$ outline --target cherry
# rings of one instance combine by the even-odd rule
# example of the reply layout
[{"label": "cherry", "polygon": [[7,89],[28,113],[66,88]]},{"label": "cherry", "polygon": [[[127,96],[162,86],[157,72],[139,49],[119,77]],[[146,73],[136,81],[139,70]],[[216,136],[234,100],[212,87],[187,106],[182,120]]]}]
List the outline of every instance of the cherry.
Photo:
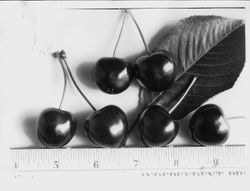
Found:
[{"label": "cherry", "polygon": [[158,51],[149,55],[145,55],[137,59],[135,66],[135,75],[140,85],[152,91],[163,91],[167,89],[168,89],[173,80],[174,76],[174,65],[171,56],[166,52],[162,51]]},{"label": "cherry", "polygon": [[180,98],[175,105],[171,108],[169,112],[165,110],[162,106],[154,104],[163,96],[164,96],[165,92],[163,92],[154,100],[142,111],[134,122],[127,135],[124,141],[123,140],[123,145],[125,144],[127,139],[137,124],[139,128],[142,140],[145,145],[151,147],[160,146],[164,146],[168,145],[171,141],[173,141],[177,134],[179,129],[178,123],[172,118],[171,113],[175,110],[185,97],[197,79],[197,77],[193,77],[193,78],[191,82],[188,87]]},{"label": "cherry", "polygon": [[41,143],[45,146],[49,148],[58,148],[62,147],[68,143],[72,138],[75,133],[77,125],[75,117],[69,112],[67,111],[62,110],[61,107],[64,97],[66,89],[67,83],[66,73],[65,68],[61,65],[63,70],[64,76],[64,87],[62,96],[59,108],[48,108],[42,111],[39,116],[37,120],[37,135]]},{"label": "cherry", "polygon": [[139,85],[152,91],[158,91],[156,92],[167,90],[172,82],[174,78],[175,70],[175,66],[172,57],[169,52],[163,51],[156,51],[152,53],[150,52],[149,48],[146,43],[145,39],[139,26],[136,20],[132,14],[132,13],[128,11],[137,28],[139,32],[144,45],[147,52],[147,55],[143,55],[136,60],[134,71],[135,69],[135,75],[139,84]]},{"label": "cherry", "polygon": [[121,28],[115,48],[114,47],[113,57],[104,57],[99,59],[96,64],[93,70],[94,78],[97,85],[103,92],[110,94],[117,94],[122,92],[129,87],[130,84],[133,78],[133,73],[131,68],[123,59],[115,57],[117,47],[122,33],[125,22],[126,16],[127,16],[127,12],[125,9],[124,17]]},{"label": "cherry", "polygon": [[47,109],[46,109],[39,115],[37,124],[38,124],[37,134],[40,141],[43,145],[49,148],[58,148],[62,147],[68,143],[72,138],[75,133],[77,124],[75,119],[72,114],[66,111],[54,108],[49,108]]},{"label": "cherry", "polygon": [[120,108],[114,105],[109,105],[93,113],[89,116],[88,116],[84,126],[87,134],[91,141],[100,146],[105,147],[119,147],[121,143],[124,138],[128,128],[128,123],[126,115]]},{"label": "cherry", "polygon": [[94,75],[95,81],[98,87],[104,92],[110,94],[116,94],[120,93],[129,87],[130,84],[132,80],[132,70],[122,59],[114,57],[106,57],[99,59],[94,69]]},{"label": "cherry", "polygon": [[179,128],[177,123],[173,120],[170,114],[160,106],[158,105],[153,105],[149,107],[145,109],[145,110],[142,114],[139,120],[139,127],[141,134],[142,141],[143,141],[145,145],[150,146],[164,146],[170,143],[176,137]]},{"label": "cherry", "polygon": [[128,127],[128,123],[126,115],[119,107],[113,105],[109,105],[99,110],[96,109],[91,103],[81,90],[76,82],[68,65],[66,61],[66,55],[63,50],[57,53],[60,62],[64,64],[71,79],[78,91],[87,102],[93,110],[94,112],[89,115],[86,120],[84,124],[84,128],[86,134],[90,140],[92,142],[98,146],[103,147],[119,147],[124,138],[127,132]]},{"label": "cherry", "polygon": [[219,145],[225,143],[229,136],[229,132],[230,130],[228,122],[223,113],[222,109],[218,106],[214,104],[208,104],[199,108],[193,115],[190,120],[190,129],[193,140],[194,140],[198,143],[205,146],[214,145]]}]

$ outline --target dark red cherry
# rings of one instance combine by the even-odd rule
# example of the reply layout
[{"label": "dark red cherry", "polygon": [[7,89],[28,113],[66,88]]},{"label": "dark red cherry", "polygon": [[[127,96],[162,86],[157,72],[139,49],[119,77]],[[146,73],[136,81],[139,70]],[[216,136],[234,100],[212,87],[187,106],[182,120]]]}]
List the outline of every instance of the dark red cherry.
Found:
[{"label": "dark red cherry", "polygon": [[147,108],[142,114],[139,120],[138,124],[141,134],[142,141],[148,146],[152,147],[159,146],[164,146],[170,143],[176,136],[179,128],[177,123],[173,120],[169,113],[160,106],[158,105],[152,105]]},{"label": "dark red cherry", "polygon": [[112,57],[107,57],[99,59],[94,69],[94,75],[95,81],[98,87],[104,92],[110,94],[116,94],[120,93],[129,87],[130,84],[132,80],[133,73],[131,69],[128,64],[121,59],[120,58]]},{"label": "dark red cherry", "polygon": [[40,114],[37,121],[37,134],[40,141],[43,145],[49,148],[58,148],[62,147],[68,143],[72,138],[75,133],[77,125],[76,120],[69,112],[62,110],[61,110],[54,108],[49,108],[44,110],[40,113]]},{"label": "dark red cherry", "polygon": [[222,110],[219,106],[212,104],[208,104],[201,107],[195,112],[191,118],[190,123],[190,129],[192,137],[195,141],[202,145],[208,146],[211,145],[219,145],[224,143],[228,139],[230,130],[229,125],[226,118],[225,117]]},{"label": "dark red cherry", "polygon": [[170,85],[173,80],[174,76],[174,73],[175,69],[173,61],[169,53],[168,53],[164,51],[159,51],[152,53],[153,54],[143,56],[137,59],[135,66],[135,75],[140,85],[152,91],[163,91],[169,88]]},{"label": "dark red cherry", "polygon": [[120,108],[114,105],[109,105],[107,106],[90,114],[87,118],[84,125],[85,129],[85,131],[90,140],[97,145],[103,147],[119,147],[125,136],[128,129],[128,123],[126,115]]}]

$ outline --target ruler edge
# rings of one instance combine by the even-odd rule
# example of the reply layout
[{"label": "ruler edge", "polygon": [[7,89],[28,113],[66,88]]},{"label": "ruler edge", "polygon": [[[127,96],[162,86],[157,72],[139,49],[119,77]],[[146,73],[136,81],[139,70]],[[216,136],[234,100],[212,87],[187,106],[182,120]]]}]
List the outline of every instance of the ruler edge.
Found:
[{"label": "ruler edge", "polygon": [[[121,151],[121,152],[126,150],[129,152],[130,149],[132,149],[136,152],[139,152],[141,150],[152,150],[156,152],[158,151],[156,150],[165,151],[163,150],[177,149],[178,152],[178,148],[185,149],[185,148],[194,149],[204,148],[205,149],[209,149],[213,151],[213,149],[219,148],[223,149],[224,148],[239,148],[239,147],[243,148],[244,155],[244,159],[242,160],[244,164],[244,166],[234,167],[231,168],[243,168],[248,170],[249,166],[245,165],[247,157],[246,155],[247,149],[246,150],[247,146],[246,144],[239,144],[235,145],[231,145],[211,146],[206,147],[202,146],[186,146],[188,145],[180,146],[156,147],[151,148],[149,147],[134,147],[118,148],[114,149],[92,148],[71,148],[55,149],[33,148],[34,149],[11,148],[9,149],[10,153],[9,168],[9,172],[40,172],[38,171],[45,172],[49,172],[51,171],[56,172],[85,171],[90,171],[88,172],[97,171],[132,171],[153,170],[170,170],[174,171],[179,170],[196,170],[200,168],[164,168],[160,169],[152,168],[137,168],[139,169],[131,168],[122,168],[114,169],[112,168],[108,169],[104,168],[98,169],[51,169],[19,169],[14,169],[13,167],[14,157],[13,153],[17,151],[18,152],[28,152],[28,150],[32,150],[32,152],[37,152],[45,150],[52,153],[55,152],[61,151],[65,152],[69,151],[76,150],[76,152],[81,151],[88,151],[92,150],[92,152],[96,151],[96,152],[100,151],[100,150],[105,152],[106,151],[111,152],[114,150]],[[206,167],[202,170],[209,170],[220,169],[220,167],[209,168]]]}]

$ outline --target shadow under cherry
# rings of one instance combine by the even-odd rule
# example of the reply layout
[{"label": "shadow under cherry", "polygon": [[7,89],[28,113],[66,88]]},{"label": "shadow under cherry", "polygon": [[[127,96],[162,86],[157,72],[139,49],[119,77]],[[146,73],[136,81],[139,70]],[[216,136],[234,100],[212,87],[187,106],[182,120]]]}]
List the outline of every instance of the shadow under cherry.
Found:
[{"label": "shadow under cherry", "polygon": [[27,147],[29,148],[33,148],[42,147],[42,145],[39,140],[37,136],[37,132],[36,125],[37,116],[31,116],[33,115],[29,116],[23,119],[22,126],[24,131],[27,136],[31,140],[32,146]]},{"label": "shadow under cherry", "polygon": [[80,64],[79,64],[76,70],[76,72],[77,76],[81,83],[85,84],[88,87],[92,89],[96,89],[97,87],[95,83],[95,81],[93,75],[93,71],[95,63],[91,62],[84,62]]},{"label": "shadow under cherry", "polygon": [[71,147],[75,148],[91,148],[96,146],[90,141],[85,132],[84,125],[85,122],[87,117],[93,112],[91,111],[83,111],[81,112],[74,113],[74,115],[77,121],[77,128],[74,137],[75,138],[77,139],[77,144]]},{"label": "shadow under cherry", "polygon": [[193,140],[191,136],[191,134],[189,128],[190,115],[188,115],[188,116],[184,118],[178,122],[179,124],[179,131],[177,137],[178,135],[180,139],[181,138],[185,144],[186,145],[191,145],[196,144]]}]

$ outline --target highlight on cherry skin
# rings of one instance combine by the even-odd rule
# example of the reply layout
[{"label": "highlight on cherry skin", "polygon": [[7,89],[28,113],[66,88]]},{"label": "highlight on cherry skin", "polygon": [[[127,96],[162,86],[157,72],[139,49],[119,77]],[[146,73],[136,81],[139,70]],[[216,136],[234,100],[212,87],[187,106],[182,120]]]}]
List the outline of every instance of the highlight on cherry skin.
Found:
[{"label": "highlight on cherry skin", "polygon": [[122,92],[127,89],[130,85],[133,79],[133,70],[131,66],[123,59],[116,57],[116,52],[124,26],[127,14],[127,13],[126,9],[123,14],[124,14],[124,16],[122,24],[118,38],[113,52],[113,57],[104,57],[99,59],[96,64],[93,70],[93,76],[97,86],[104,92],[110,94],[118,94]]},{"label": "highlight on cherry skin", "polygon": [[194,141],[201,145],[207,146],[214,145],[220,145],[226,142],[229,136],[230,128],[227,119],[226,119],[222,110],[220,107],[214,104],[209,104],[201,106],[199,109],[198,108],[192,116],[190,120],[190,129],[191,135]]}]

